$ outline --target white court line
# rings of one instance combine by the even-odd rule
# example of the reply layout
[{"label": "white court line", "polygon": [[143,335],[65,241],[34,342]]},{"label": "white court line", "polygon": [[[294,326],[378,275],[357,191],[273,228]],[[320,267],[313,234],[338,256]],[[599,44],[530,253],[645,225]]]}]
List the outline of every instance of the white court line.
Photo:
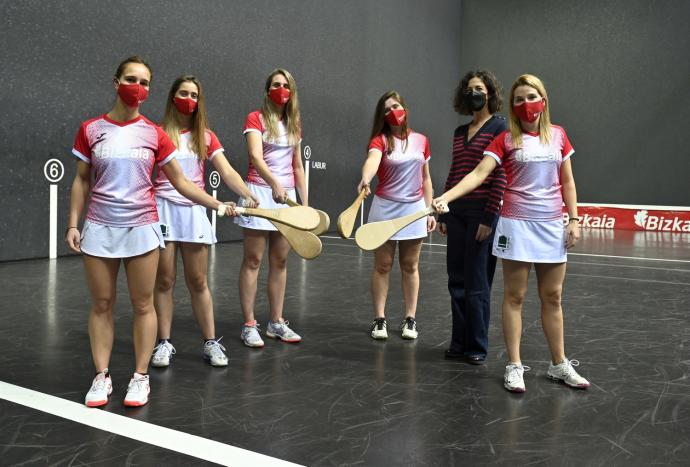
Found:
[{"label": "white court line", "polygon": [[[653,258],[639,257],[621,256],[611,255],[591,254],[583,253],[570,253],[569,251],[568,255],[579,256],[586,256],[608,258],[624,259],[639,260],[650,261],[671,262],[686,263],[690,263],[690,260],[670,259]],[[434,246],[446,247],[447,245],[443,244],[429,243],[423,242],[423,245]],[[322,238],[343,239],[338,236],[327,236],[323,235]],[[356,245],[348,245],[351,246],[356,247]]]},{"label": "white court line", "polygon": [[0,398],[18,404],[118,435],[226,466],[269,466],[282,467],[299,465],[204,438],[93,408],[88,408],[84,405],[0,381]]}]

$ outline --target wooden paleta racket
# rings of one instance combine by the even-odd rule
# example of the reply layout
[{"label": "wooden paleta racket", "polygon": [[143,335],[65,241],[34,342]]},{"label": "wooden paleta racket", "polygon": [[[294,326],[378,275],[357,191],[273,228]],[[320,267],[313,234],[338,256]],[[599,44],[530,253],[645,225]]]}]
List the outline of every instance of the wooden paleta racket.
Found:
[{"label": "wooden paleta racket", "polygon": [[395,234],[402,229],[413,222],[428,215],[436,212],[431,205],[425,209],[409,215],[394,219],[364,224],[356,231],[355,240],[359,247],[364,250],[373,250],[381,246]]},{"label": "wooden paleta racket", "polygon": [[[277,209],[271,209],[236,207],[234,209],[238,214],[243,215],[260,217],[268,220],[272,222],[277,222],[298,229],[308,231],[317,227],[320,222],[320,218],[317,212],[312,207],[299,206]],[[221,217],[226,213],[219,208],[218,212]]]},{"label": "wooden paleta racket", "polygon": [[357,213],[366,195],[366,190],[363,189],[359,194],[355,201],[345,210],[338,216],[337,225],[338,232],[343,239],[348,239],[352,233],[356,219]]},{"label": "wooden paleta racket", "polygon": [[309,260],[315,258],[321,254],[322,248],[322,244],[319,238],[311,231],[300,230],[278,222],[271,222],[286,239],[294,251],[303,258]]},{"label": "wooden paleta racket", "polygon": [[[318,225],[315,229],[311,229],[310,232],[317,236],[321,235],[327,231],[330,225],[330,219],[327,213],[323,211],[316,209],[317,214],[318,213],[320,220]],[[299,204],[291,199],[287,199],[287,204],[292,207],[300,206]]]}]

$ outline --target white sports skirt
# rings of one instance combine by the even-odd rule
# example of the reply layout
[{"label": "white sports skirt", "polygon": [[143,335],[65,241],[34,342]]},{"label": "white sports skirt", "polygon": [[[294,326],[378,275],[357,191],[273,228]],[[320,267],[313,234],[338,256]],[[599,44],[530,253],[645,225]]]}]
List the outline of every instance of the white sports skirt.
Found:
[{"label": "white sports skirt", "polygon": [[159,224],[155,223],[136,227],[112,227],[99,224],[86,220],[81,233],[81,252],[91,256],[111,258],[125,258],[138,256],[158,248],[166,248]]},{"label": "white sports skirt", "polygon": [[[250,183],[246,183],[250,190],[260,202],[259,208],[266,209],[281,209],[289,207],[287,204],[276,203],[272,197],[272,189],[267,187]],[[272,223],[265,219],[252,216],[239,216],[235,218],[234,222],[241,227],[257,230],[274,231],[278,230]],[[296,193],[294,188],[290,188],[286,190],[290,199],[296,200]],[[238,206],[244,206],[244,198],[240,197],[238,202]]]},{"label": "white sports skirt", "polygon": [[[398,218],[407,215],[412,214],[425,209],[426,205],[423,197],[419,200],[411,202],[402,202],[394,201],[374,196],[367,220],[368,223]],[[395,234],[390,240],[406,240],[424,238],[428,237],[426,216],[410,224]]]},{"label": "white sports skirt", "polygon": [[561,219],[550,221],[529,221],[509,218],[499,217],[495,233],[492,253],[497,257],[510,260],[534,263],[563,263],[567,261],[567,254],[565,244],[565,228]]},{"label": "white sports skirt", "polygon": [[207,215],[205,207],[200,205],[184,205],[172,202],[164,198],[156,197],[158,213],[159,214],[161,231],[165,241],[188,242],[192,243],[213,244],[217,242],[217,239]]}]

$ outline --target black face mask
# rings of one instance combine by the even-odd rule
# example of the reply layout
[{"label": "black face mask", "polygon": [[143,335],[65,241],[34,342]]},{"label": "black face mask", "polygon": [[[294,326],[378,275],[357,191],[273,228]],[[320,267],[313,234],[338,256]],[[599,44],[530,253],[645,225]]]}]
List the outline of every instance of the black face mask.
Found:
[{"label": "black face mask", "polygon": [[481,110],[485,105],[487,100],[487,96],[482,92],[474,90],[465,94],[465,101],[469,109],[474,112]]}]

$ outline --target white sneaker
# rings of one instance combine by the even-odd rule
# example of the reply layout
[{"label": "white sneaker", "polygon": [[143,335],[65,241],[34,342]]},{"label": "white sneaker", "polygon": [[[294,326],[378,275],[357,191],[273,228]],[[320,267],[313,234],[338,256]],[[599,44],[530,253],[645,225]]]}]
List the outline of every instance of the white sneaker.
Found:
[{"label": "white sneaker", "polygon": [[417,339],[418,335],[418,331],[415,318],[410,317],[406,317],[404,321],[402,322],[400,326],[402,330],[402,339]]},{"label": "white sneaker", "polygon": [[166,340],[166,341],[159,343],[154,349],[153,355],[151,361],[151,365],[154,367],[168,367],[172,358],[176,351],[174,347],[170,342]]},{"label": "white sneaker", "polygon": [[243,325],[241,333],[241,338],[243,342],[246,346],[255,348],[259,348],[264,346],[264,342],[261,338],[258,328],[258,323],[253,326]]},{"label": "white sneaker", "polygon": [[584,378],[579,375],[574,368],[575,366],[579,366],[579,361],[575,360],[568,360],[567,357],[564,361],[556,365],[550,364],[549,368],[547,372],[547,376],[552,379],[564,382],[567,385],[574,388],[584,389],[588,388],[590,384],[587,379]]},{"label": "white sneaker", "polygon": [[90,389],[85,398],[85,405],[88,407],[99,407],[107,404],[108,398],[112,393],[113,390],[111,378],[110,376],[106,376],[108,369],[106,369],[97,374],[93,381]]},{"label": "white sneaker", "polygon": [[212,366],[217,367],[228,366],[228,359],[225,353],[226,349],[219,342],[222,338],[222,337],[216,340],[210,340],[205,342],[203,352],[203,358],[211,364]]},{"label": "white sneaker", "polygon": [[266,333],[267,336],[273,338],[277,338],[285,342],[292,343],[297,343],[301,341],[301,336],[299,335],[290,328],[289,327],[289,322],[286,320],[282,322],[275,322],[269,321],[267,326]]},{"label": "white sneaker", "polygon": [[504,377],[504,387],[509,391],[519,393],[524,393],[526,389],[524,382],[523,375],[525,371],[529,371],[531,367],[524,366],[520,363],[509,363],[506,367]]},{"label": "white sneaker", "polygon": [[135,373],[129,383],[127,393],[124,400],[124,405],[130,407],[139,407],[145,405],[148,401],[148,396],[150,392],[149,377],[148,375],[142,375],[138,373]]},{"label": "white sneaker", "polygon": [[388,338],[387,329],[387,323],[385,318],[377,318],[372,322],[371,329],[371,337],[378,340],[384,340]]}]

